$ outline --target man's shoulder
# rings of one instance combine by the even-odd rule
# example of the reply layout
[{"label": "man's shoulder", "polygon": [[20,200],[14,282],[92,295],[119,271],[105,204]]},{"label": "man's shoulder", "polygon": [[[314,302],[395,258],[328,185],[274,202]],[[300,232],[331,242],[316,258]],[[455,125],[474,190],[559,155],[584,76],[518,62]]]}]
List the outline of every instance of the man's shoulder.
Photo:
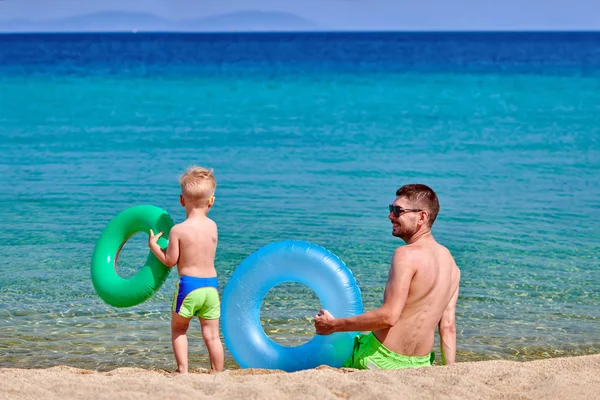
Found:
[{"label": "man's shoulder", "polygon": [[423,258],[422,250],[407,245],[398,247],[394,252],[393,259],[393,264],[397,266],[401,266],[404,268],[408,267],[412,268],[416,268],[420,265]]},{"label": "man's shoulder", "polygon": [[417,267],[427,263],[432,260],[438,259],[440,253],[443,253],[443,257],[447,257],[449,259],[453,259],[453,258],[449,250],[441,244],[434,242],[433,246],[430,244],[425,246],[420,244],[418,245],[409,245],[399,246],[394,253],[394,259],[404,264],[413,264]]},{"label": "man's shoulder", "polygon": [[394,256],[397,256],[409,259],[420,258],[422,257],[426,250],[426,249],[421,246],[408,245],[404,245],[396,248],[395,253],[394,251]]},{"label": "man's shoulder", "polygon": [[402,245],[404,246],[399,246],[395,249],[394,254],[394,256],[403,256],[411,254],[412,249],[407,245]]}]

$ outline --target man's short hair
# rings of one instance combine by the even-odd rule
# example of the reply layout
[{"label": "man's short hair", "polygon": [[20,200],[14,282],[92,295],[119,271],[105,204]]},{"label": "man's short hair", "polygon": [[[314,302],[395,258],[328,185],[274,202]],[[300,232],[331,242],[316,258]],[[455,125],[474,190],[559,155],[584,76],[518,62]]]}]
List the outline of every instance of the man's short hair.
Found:
[{"label": "man's short hair", "polygon": [[433,189],[423,184],[407,184],[398,189],[395,196],[407,198],[412,204],[411,207],[414,207],[428,211],[429,215],[429,226],[432,226],[439,212],[440,207],[437,195]]}]

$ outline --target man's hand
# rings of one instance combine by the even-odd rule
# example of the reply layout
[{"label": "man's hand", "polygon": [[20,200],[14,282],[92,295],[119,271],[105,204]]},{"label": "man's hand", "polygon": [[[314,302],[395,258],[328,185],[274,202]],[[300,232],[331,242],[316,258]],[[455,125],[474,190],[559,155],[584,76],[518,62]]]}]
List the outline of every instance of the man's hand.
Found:
[{"label": "man's hand", "polygon": [[150,235],[148,241],[148,247],[151,248],[155,245],[157,245],[157,242],[159,239],[163,234],[163,232],[160,232],[155,235],[152,229],[150,229]]},{"label": "man's hand", "polygon": [[328,335],[334,332],[334,324],[335,318],[326,310],[320,309],[318,314],[315,317],[314,321],[314,325],[316,330],[316,334],[323,335]]}]

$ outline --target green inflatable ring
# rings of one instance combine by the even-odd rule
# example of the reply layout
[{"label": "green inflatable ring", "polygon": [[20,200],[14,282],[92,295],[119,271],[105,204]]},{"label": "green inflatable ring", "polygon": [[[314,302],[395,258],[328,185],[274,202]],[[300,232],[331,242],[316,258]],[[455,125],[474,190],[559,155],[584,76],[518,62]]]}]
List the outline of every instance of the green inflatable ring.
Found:
[{"label": "green inflatable ring", "polygon": [[148,235],[151,228],[155,233],[165,232],[158,242],[159,246],[163,249],[167,248],[169,231],[173,226],[173,221],[167,212],[161,208],[150,205],[139,205],[125,210],[116,216],[106,227],[102,233],[94,249],[91,266],[91,276],[93,285],[100,298],[110,305],[117,307],[130,307],[140,304],[152,296],[162,285],[168,276],[170,269],[160,262],[150,250],[144,265],[136,275],[127,280],[119,276],[116,269],[118,256],[121,249],[130,237],[139,232],[146,232]]}]

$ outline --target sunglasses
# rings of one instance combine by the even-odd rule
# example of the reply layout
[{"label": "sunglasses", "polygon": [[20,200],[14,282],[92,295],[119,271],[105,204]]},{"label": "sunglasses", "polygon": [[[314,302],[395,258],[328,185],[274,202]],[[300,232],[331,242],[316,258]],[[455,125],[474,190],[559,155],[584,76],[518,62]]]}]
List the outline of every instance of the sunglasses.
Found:
[{"label": "sunglasses", "polygon": [[406,209],[396,205],[389,205],[389,212],[393,213],[396,218],[401,217],[399,216],[403,214],[406,212],[415,212],[424,211],[420,209]]}]

